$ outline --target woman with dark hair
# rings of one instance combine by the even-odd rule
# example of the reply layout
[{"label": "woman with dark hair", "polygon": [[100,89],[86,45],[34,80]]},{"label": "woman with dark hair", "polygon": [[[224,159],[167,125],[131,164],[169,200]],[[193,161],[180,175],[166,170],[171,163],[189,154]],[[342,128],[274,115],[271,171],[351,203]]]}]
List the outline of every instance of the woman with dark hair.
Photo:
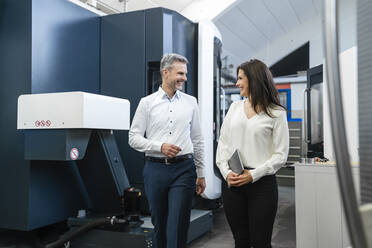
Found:
[{"label": "woman with dark hair", "polygon": [[[277,90],[274,84],[271,72],[263,62],[253,59],[240,65],[237,69],[237,85],[240,89],[240,93],[245,99],[232,104],[223,122],[217,150],[216,162],[225,180],[222,187],[222,196],[226,216],[234,237],[236,248],[264,248],[271,247],[271,240],[273,225],[277,209],[278,197],[278,192],[275,174],[286,162],[289,148],[289,134],[285,108],[280,104]],[[230,169],[228,161],[236,150],[239,152],[244,168],[243,173],[239,175]]]}]

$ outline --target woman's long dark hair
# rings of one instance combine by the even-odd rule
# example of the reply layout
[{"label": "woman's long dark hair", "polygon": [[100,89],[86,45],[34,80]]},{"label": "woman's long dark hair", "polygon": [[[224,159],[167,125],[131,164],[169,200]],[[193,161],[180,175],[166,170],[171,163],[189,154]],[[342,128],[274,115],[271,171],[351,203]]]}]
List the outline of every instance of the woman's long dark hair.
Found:
[{"label": "woman's long dark hair", "polygon": [[286,108],[280,104],[279,94],[274,84],[272,75],[270,71],[266,65],[262,61],[255,59],[251,60],[243,63],[237,67],[237,75],[238,75],[240,68],[248,78],[248,92],[250,101],[253,108],[256,113],[260,111],[264,111],[267,115],[273,118],[273,116],[270,111],[270,107],[272,108],[278,106],[284,109]]}]

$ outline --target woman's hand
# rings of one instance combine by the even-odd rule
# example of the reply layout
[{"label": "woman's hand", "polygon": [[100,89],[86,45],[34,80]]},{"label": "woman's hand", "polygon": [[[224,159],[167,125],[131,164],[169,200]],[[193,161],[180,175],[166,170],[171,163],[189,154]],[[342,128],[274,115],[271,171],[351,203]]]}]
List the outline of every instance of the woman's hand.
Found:
[{"label": "woman's hand", "polygon": [[243,185],[247,184],[253,181],[250,171],[245,169],[243,173],[240,175],[237,174],[233,172],[230,172],[227,177],[227,181],[230,186],[239,187]]},{"label": "woman's hand", "polygon": [[236,178],[240,175],[234,172],[229,172],[226,178],[226,179],[228,186],[231,186],[235,179]]}]

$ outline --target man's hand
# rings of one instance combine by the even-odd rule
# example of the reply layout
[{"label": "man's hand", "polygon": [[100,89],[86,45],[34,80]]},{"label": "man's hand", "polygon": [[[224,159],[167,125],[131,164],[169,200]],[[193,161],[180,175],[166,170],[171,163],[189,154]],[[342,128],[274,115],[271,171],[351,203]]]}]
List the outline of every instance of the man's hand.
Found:
[{"label": "man's hand", "polygon": [[197,178],[196,183],[196,191],[197,195],[199,195],[203,193],[205,189],[206,185],[205,180],[205,178]]},{"label": "man's hand", "polygon": [[247,184],[253,181],[253,179],[249,170],[244,170],[244,172],[240,175],[233,172],[230,172],[227,177],[227,181],[228,185],[236,187],[239,187],[245,184]]},{"label": "man's hand", "polygon": [[181,150],[181,148],[175,145],[171,144],[163,143],[161,147],[161,152],[169,158],[175,157]]}]

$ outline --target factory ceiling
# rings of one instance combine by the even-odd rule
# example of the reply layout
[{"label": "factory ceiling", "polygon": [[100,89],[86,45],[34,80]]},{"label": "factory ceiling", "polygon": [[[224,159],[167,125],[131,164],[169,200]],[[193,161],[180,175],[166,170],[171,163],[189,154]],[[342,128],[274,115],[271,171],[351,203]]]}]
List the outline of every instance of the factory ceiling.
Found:
[{"label": "factory ceiling", "polygon": [[[322,0],[71,0],[97,7],[106,13],[116,13],[158,7],[163,7],[175,10],[193,21],[197,21],[206,18],[211,19],[216,25],[221,33],[223,41],[223,54],[225,66],[232,68],[244,61],[253,57],[257,57],[266,60],[262,54],[266,55],[271,52],[268,48],[275,42],[285,37],[292,31],[310,20],[315,20],[318,26],[320,23],[322,8]],[[278,56],[277,58],[270,58],[269,66],[283,58]],[[293,51],[304,44],[309,41],[304,41],[303,44],[298,44],[298,47],[293,46]]]}]

